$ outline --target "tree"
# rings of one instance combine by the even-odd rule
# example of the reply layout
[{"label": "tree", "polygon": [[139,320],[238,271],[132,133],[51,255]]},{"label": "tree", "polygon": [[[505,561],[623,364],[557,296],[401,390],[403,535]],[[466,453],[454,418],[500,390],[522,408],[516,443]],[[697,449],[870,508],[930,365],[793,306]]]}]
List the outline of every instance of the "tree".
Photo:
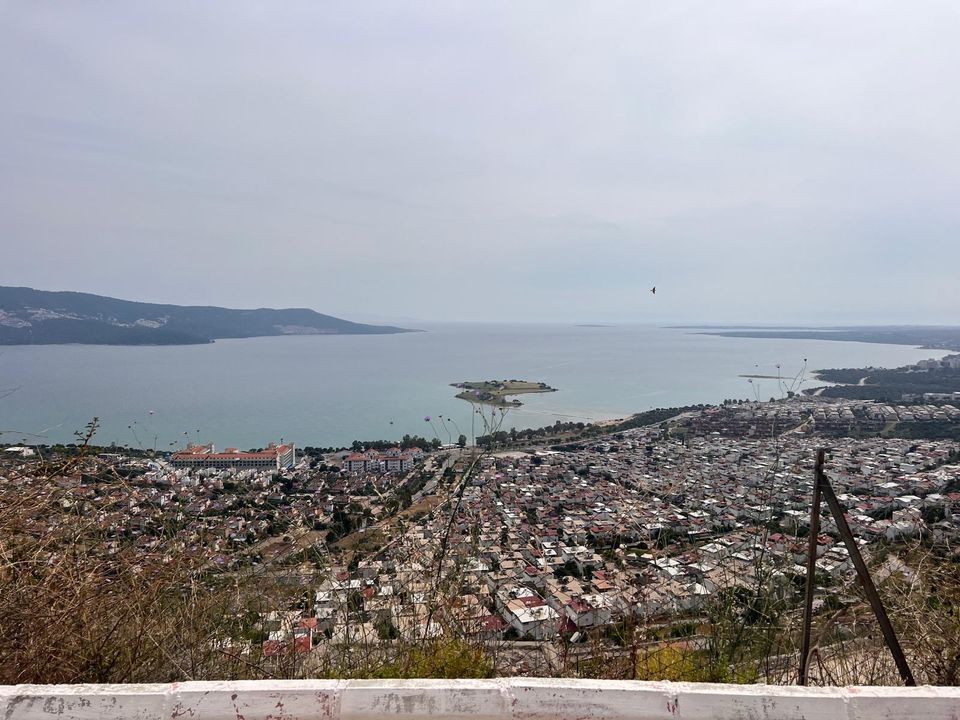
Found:
[{"label": "tree", "polygon": [[467,439],[465,435],[464,434],[460,434],[458,438],[457,443],[460,448],[464,448],[465,447],[467,443]]},{"label": "tree", "polygon": [[392,616],[389,610],[380,610],[377,614],[374,626],[379,637],[383,640],[393,640],[399,638],[400,634],[399,631],[393,622]]},{"label": "tree", "polygon": [[361,612],[364,608],[364,600],[362,594],[357,591],[350,591],[347,597],[347,605],[348,611],[355,614]]}]

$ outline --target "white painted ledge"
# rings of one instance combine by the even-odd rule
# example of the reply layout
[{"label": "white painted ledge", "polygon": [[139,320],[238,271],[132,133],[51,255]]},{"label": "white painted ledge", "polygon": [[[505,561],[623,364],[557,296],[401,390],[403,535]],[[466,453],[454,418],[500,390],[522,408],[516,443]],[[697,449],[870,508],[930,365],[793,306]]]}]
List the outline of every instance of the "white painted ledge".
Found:
[{"label": "white painted ledge", "polygon": [[0,720],[70,719],[141,720],[368,720],[394,717],[401,720],[470,718],[481,720],[795,720],[960,720],[960,688],[932,687],[890,687],[807,688],[775,686],[521,678],[489,680],[297,681],[197,682],[135,685],[34,685],[0,686]]}]

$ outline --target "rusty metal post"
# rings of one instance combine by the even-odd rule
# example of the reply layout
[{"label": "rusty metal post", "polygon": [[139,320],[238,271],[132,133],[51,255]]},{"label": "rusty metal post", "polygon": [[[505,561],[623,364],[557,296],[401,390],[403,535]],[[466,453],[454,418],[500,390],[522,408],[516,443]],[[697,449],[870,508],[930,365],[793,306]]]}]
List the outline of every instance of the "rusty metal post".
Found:
[{"label": "rusty metal post", "polygon": [[819,479],[822,474],[825,457],[825,449],[820,449],[817,454],[812,504],[809,527],[808,548],[802,638],[799,673],[799,684],[803,686],[807,685],[808,678],[814,592],[815,588],[815,573],[820,522],[821,496],[821,487]]},{"label": "rusty metal post", "polygon": [[916,686],[915,681],[893,627],[886,613],[885,609],[845,517],[843,510],[820,465],[817,477],[817,483],[836,523],[840,535],[844,542],[885,639],[901,676],[907,686]]}]

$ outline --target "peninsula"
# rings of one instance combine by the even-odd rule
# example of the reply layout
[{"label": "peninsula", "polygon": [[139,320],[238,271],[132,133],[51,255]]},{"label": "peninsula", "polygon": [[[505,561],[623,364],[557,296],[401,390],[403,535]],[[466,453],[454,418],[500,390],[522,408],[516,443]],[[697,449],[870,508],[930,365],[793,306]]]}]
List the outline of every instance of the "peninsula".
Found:
[{"label": "peninsula", "polygon": [[517,399],[508,399],[510,395],[555,392],[557,390],[542,382],[532,382],[512,379],[508,380],[469,381],[451,384],[462,391],[456,395],[457,398],[473,402],[499,406],[519,406],[523,404]]},{"label": "peninsula", "polygon": [[746,326],[737,328],[730,326],[694,326],[667,326],[671,329],[683,329],[705,335],[740,338],[823,340],[834,341],[908,345],[930,349],[938,349],[955,351],[960,350],[960,326],[862,326],[813,328],[809,327],[798,327],[794,328]]},{"label": "peninsula", "polygon": [[209,306],[185,306],[136,302],[78,292],[51,292],[22,287],[0,287],[0,345],[49,344],[148,345],[174,345],[210,343],[217,339],[288,335],[341,334],[379,334],[413,332],[404,328],[359,324],[303,308],[279,309],[233,309]]}]

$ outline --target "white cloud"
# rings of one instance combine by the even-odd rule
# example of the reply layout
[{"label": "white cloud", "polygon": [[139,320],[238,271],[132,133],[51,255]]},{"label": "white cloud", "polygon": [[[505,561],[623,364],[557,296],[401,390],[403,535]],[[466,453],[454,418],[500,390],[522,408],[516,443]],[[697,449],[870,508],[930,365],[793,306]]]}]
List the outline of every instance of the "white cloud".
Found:
[{"label": "white cloud", "polygon": [[[15,251],[0,271],[2,283],[85,290],[142,299],[244,305],[309,305],[326,312],[457,318],[815,321],[951,322],[958,292],[949,277],[957,263],[960,92],[952,80],[960,69],[960,17],[954,3],[495,3],[229,4],[8,3],[0,13],[0,237]],[[645,291],[655,282],[663,289],[653,304]]]}]

